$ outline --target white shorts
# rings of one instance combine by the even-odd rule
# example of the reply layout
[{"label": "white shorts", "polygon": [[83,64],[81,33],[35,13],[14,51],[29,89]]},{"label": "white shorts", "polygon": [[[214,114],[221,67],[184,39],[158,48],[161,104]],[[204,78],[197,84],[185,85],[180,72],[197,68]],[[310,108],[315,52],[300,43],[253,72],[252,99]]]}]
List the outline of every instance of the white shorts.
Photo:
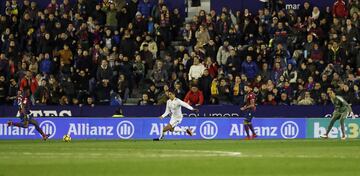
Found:
[{"label": "white shorts", "polygon": [[172,127],[173,128],[180,124],[182,120],[182,119],[175,118],[171,118],[169,123]]}]

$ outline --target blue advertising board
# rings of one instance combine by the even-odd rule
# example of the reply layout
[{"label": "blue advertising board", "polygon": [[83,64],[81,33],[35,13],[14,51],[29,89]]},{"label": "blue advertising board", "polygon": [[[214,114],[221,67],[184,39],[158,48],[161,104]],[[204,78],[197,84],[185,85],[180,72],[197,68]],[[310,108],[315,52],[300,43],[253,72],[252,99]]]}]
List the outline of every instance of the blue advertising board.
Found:
[{"label": "blue advertising board", "polygon": [[[159,137],[163,128],[169,122],[170,118],[166,118],[162,120],[158,118],[39,118],[38,120],[41,127],[45,133],[50,134],[50,139],[62,139],[63,135],[68,134],[74,139],[151,139]],[[184,132],[167,132],[165,135],[166,139],[240,139],[244,138],[246,134],[244,128],[242,118],[184,118],[179,127],[184,129],[189,128],[194,132],[194,136],[189,136]],[[253,120],[254,128],[260,139],[283,139],[306,138],[306,119],[302,118],[257,118]],[[37,139],[41,137],[36,131],[34,126],[30,125],[27,129],[15,127],[8,127],[6,123],[9,120],[17,121],[19,119],[13,118],[0,118],[0,139]]]},{"label": "blue advertising board", "polygon": [[[93,107],[85,106],[80,107],[78,106],[33,106],[30,110],[32,116],[37,117],[111,117],[119,107],[111,106],[97,106]],[[332,106],[258,106],[255,114],[255,117],[305,117],[329,117],[333,111],[334,107]],[[236,117],[234,118],[243,117],[243,114],[240,110],[240,106],[226,105],[204,105],[198,107],[200,111],[199,113],[190,112],[186,109],[183,109],[183,113],[185,117]],[[121,106],[123,112],[126,117],[151,117],[160,115],[165,111],[165,106]],[[0,106],[0,117],[15,117],[18,113],[18,108],[11,106]],[[360,114],[360,105],[353,105],[352,108],[355,114],[359,116]]]}]

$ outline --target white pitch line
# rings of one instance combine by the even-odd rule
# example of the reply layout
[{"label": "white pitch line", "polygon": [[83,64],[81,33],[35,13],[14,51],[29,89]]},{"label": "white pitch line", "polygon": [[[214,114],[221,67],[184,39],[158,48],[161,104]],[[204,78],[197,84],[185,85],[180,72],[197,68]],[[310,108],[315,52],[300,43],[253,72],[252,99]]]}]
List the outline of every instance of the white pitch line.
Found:
[{"label": "white pitch line", "polygon": [[[184,158],[201,157],[216,157],[251,158],[296,158],[315,159],[322,158],[345,159],[359,159],[360,156],[329,155],[329,156],[316,155],[292,154],[244,154],[240,152],[231,151],[201,150],[193,150],[165,149],[119,149],[111,150],[104,148],[91,148],[89,149],[84,149],[84,151],[94,151],[85,153],[80,151],[68,151],[64,150],[64,152],[24,152],[20,153],[16,152],[8,152],[5,154],[4,152],[0,152],[0,158],[4,158],[16,156],[34,157],[47,158],[49,159],[63,157],[61,158],[84,159],[98,159],[102,158],[117,159],[133,157],[144,158],[165,158],[180,157]],[[102,151],[108,151],[103,153]]]}]

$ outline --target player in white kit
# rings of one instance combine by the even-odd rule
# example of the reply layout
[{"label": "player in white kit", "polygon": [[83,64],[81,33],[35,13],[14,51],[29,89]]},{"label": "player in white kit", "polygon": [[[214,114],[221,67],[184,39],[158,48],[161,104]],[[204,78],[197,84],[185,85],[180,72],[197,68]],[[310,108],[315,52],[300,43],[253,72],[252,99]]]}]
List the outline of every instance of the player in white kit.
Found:
[{"label": "player in white kit", "polygon": [[163,128],[162,134],[161,134],[159,138],[157,138],[153,139],[156,141],[165,139],[164,138],[164,136],[165,132],[169,131],[174,132],[185,132],[192,137],[193,133],[190,129],[183,129],[177,126],[178,125],[180,124],[183,118],[181,107],[184,107],[192,111],[198,112],[198,109],[196,109],[191,106],[183,101],[179,99],[175,96],[174,92],[170,91],[169,90],[168,95],[169,99],[166,104],[166,109],[164,113],[158,118],[162,119],[168,115],[171,114],[171,118],[169,124]]}]

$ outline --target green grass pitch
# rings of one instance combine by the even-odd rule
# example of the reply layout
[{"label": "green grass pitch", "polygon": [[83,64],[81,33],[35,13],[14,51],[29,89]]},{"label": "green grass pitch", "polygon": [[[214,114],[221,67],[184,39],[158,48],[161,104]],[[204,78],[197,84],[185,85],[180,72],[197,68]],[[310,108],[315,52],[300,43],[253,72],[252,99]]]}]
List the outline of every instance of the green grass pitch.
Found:
[{"label": "green grass pitch", "polygon": [[272,176],[306,175],[319,176],[351,176],[360,175],[360,140],[319,140],[254,140],[250,141],[238,140],[172,140],[156,142],[141,140],[107,140],[84,140],[80,141],[74,140],[70,143],[54,140],[44,142],[39,140],[0,140],[0,176],[33,176],[49,176],[53,175],[60,176],[76,175],[87,176],[139,175],[154,176],[175,176],[179,175],[196,176],[250,175],[255,176],[261,175]]}]

